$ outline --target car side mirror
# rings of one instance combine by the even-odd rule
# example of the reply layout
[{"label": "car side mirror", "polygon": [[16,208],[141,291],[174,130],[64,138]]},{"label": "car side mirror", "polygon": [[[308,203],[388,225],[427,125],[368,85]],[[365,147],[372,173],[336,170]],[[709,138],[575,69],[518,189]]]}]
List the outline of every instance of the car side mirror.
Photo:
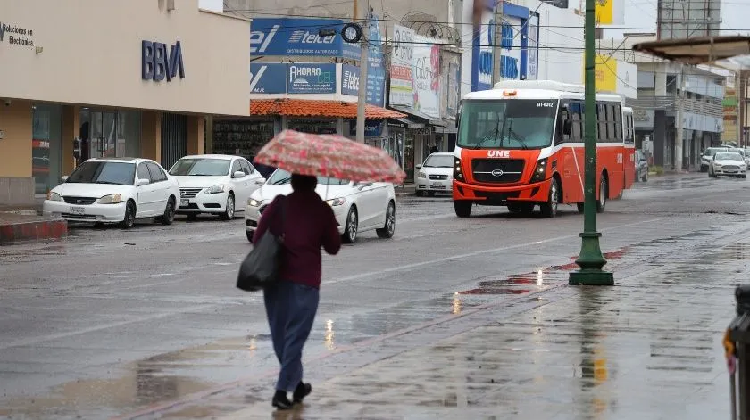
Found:
[{"label": "car side mirror", "polygon": [[137,186],[143,186],[148,185],[150,184],[150,180],[148,179],[139,178],[136,183]]},{"label": "car side mirror", "polygon": [[241,171],[237,171],[233,173],[233,178],[242,178],[246,176],[245,172]]},{"label": "car side mirror", "polygon": [[62,176],[61,179],[62,183],[68,182],[66,181],[70,178],[67,176]]},{"label": "car side mirror", "polygon": [[255,180],[255,184],[258,185],[264,185],[267,180],[264,178],[259,178]]}]

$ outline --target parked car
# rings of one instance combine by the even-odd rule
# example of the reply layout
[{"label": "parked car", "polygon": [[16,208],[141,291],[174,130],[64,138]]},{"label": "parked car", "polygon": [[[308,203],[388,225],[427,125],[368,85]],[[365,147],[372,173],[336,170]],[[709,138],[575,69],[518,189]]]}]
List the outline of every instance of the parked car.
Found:
[{"label": "parked car", "polygon": [[103,223],[118,223],[124,228],[131,228],[137,219],[154,218],[166,226],[173,223],[179,189],[177,180],[172,177],[157,163],[148,159],[125,158],[96,158],[85,161],[77,167],[69,177],[63,177],[63,183],[51,189],[43,205],[43,214],[60,216],[70,221]]},{"label": "parked car", "polygon": [[245,158],[239,156],[212,154],[186,156],[177,161],[170,170],[170,174],[177,179],[180,189],[180,199],[177,213],[187,215],[189,219],[194,219],[201,213],[215,214],[226,220],[234,219],[238,202],[241,210],[245,210],[242,206],[254,191],[258,189],[266,180]]},{"label": "parked car", "polygon": [[745,149],[737,148],[731,148],[728,151],[732,152],[736,152],[740,154],[743,158],[746,164],[746,166],[750,166],[750,154],[749,156]]},{"label": "parked car", "polygon": [[718,152],[728,151],[730,149],[727,147],[710,147],[705,149],[701,157],[701,171],[704,172],[709,171],[710,165],[714,155]]},{"label": "parked car", "polygon": [[[344,241],[348,243],[354,243],[360,233],[375,230],[379,237],[385,239],[390,238],[394,235],[396,226],[396,199],[394,187],[389,183],[357,183],[341,179],[325,177],[318,177],[318,184],[316,191],[333,209],[337,221],[339,233]],[[262,213],[278,194],[291,194],[291,175],[287,170],[277,169],[268,179],[264,185],[253,193],[247,203],[245,214],[247,239],[251,242]]]},{"label": "parked car", "polygon": [[636,150],[635,159],[635,175],[636,173],[635,181],[638,182],[638,181],[647,182],[648,178],[648,172],[649,170],[648,161],[644,152],[640,150]]},{"label": "parked car", "polygon": [[746,174],[747,166],[744,159],[740,153],[736,152],[717,152],[713,157],[709,170],[709,177],[728,176],[737,176],[746,178]]},{"label": "parked car", "polygon": [[437,192],[452,192],[453,184],[453,173],[454,157],[453,153],[445,152],[436,152],[430,154],[422,164],[415,167],[418,171],[416,186],[416,195],[421,196],[425,194],[433,195]]}]

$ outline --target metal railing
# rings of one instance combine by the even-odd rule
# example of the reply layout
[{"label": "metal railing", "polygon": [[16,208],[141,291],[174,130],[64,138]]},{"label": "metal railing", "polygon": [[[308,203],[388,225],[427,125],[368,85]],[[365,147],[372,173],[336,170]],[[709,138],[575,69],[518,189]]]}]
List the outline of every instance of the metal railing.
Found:
[{"label": "metal railing", "polygon": [[[680,98],[676,96],[668,95],[663,96],[642,96],[636,99],[626,98],[626,105],[635,109],[646,110],[677,111]],[[683,99],[683,111],[701,115],[711,116],[717,118],[723,118],[723,108],[721,100],[713,98],[706,101],[701,101],[693,99]]]}]

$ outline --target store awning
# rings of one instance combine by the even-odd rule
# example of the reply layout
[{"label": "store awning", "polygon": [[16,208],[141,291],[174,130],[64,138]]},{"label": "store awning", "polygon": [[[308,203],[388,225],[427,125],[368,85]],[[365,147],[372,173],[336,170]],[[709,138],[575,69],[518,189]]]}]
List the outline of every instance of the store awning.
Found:
[{"label": "store awning", "polygon": [[662,40],[640,43],[633,46],[634,51],[650,54],[668,60],[691,64],[711,63],[740,55],[750,54],[750,37],[744,36],[720,36],[716,37],[706,37]]},{"label": "store awning", "polygon": [[[321,117],[355,119],[357,118],[357,104],[337,101],[309,100],[285,98],[281,99],[250,100],[250,112],[251,116],[265,115],[278,115],[298,117]],[[365,119],[379,120],[391,118],[405,118],[407,115],[403,113],[367,104],[365,107]]]},{"label": "store awning", "polygon": [[448,123],[442,119],[435,119],[426,114],[416,111],[412,109],[407,106],[401,105],[392,105],[391,108],[409,115],[419,120],[424,121],[424,123],[434,126],[443,127],[447,127]]}]

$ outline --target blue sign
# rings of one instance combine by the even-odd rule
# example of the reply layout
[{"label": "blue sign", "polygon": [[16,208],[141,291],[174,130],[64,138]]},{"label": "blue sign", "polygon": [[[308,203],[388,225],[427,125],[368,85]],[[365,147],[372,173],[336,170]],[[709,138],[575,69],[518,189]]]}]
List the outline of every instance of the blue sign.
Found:
[{"label": "blue sign", "polygon": [[302,64],[295,63],[288,64],[287,79],[287,94],[331,94],[336,93],[337,83],[335,63],[314,63]]},{"label": "blue sign", "polygon": [[354,66],[346,64],[342,64],[342,70],[341,93],[343,95],[352,95],[356,96],[358,93],[360,82],[360,71],[359,67]]},{"label": "blue sign", "polygon": [[385,85],[386,73],[382,48],[382,41],[379,26],[379,20],[377,15],[371,14],[369,24],[370,35],[369,44],[367,86],[366,102],[380,107],[385,107]]},{"label": "blue sign", "polygon": [[[383,130],[383,120],[365,120],[365,137],[381,137]],[[350,136],[356,136],[356,125],[353,121],[350,125]]]},{"label": "blue sign", "polygon": [[[501,63],[500,77],[507,79],[525,79],[528,62],[528,30],[529,8],[504,2],[498,3],[498,7],[503,7],[503,15],[507,18],[521,21],[517,29],[507,22],[503,22],[501,30],[502,38],[499,42],[503,50],[510,51],[514,49],[519,52],[520,59],[504,54],[500,57]],[[475,33],[473,39],[471,67],[471,92],[491,89],[494,69],[494,47],[495,22],[491,20],[492,13],[484,13],[481,30]]]},{"label": "blue sign", "polygon": [[286,80],[287,70],[287,63],[250,63],[250,93],[261,94],[285,94],[287,90],[287,84]]},{"label": "blue sign", "polygon": [[[277,56],[316,56],[339,57],[360,60],[360,48],[355,44],[349,44],[343,41],[340,32],[345,24],[343,20],[327,19],[268,18],[254,18],[251,23],[250,38],[250,54],[254,56],[270,55]],[[323,37],[319,35],[320,29],[330,29],[337,31],[335,35]]]},{"label": "blue sign", "polygon": [[184,66],[181,51],[181,46],[179,41],[168,50],[168,45],[161,43],[142,40],[142,79],[147,80],[161,81],[165,78],[169,82],[179,74],[180,79],[185,78]]}]

